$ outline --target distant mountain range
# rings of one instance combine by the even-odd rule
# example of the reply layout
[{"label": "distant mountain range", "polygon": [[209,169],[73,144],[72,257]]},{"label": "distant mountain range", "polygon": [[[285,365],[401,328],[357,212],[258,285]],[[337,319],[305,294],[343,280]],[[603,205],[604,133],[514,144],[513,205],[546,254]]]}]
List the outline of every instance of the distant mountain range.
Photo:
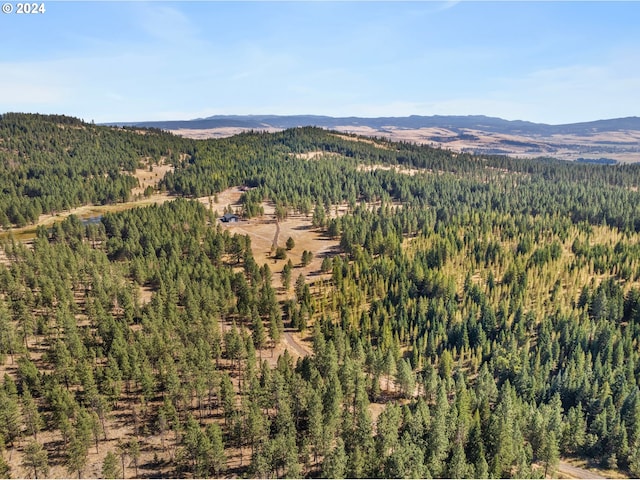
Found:
[{"label": "distant mountain range", "polygon": [[440,146],[456,151],[533,157],[546,156],[570,160],[613,162],[640,162],[640,117],[629,117],[559,125],[552,125],[518,120],[514,121],[480,115],[464,116],[422,116],[366,118],[360,117],[336,117],[309,115],[280,116],[276,115],[217,115],[206,118],[182,121],[117,122],[109,125],[120,126],[158,128],[193,138],[202,138],[227,136],[247,130],[266,130],[271,131],[302,126],[314,126],[351,133]]},{"label": "distant mountain range", "polygon": [[270,128],[284,129],[302,126],[315,126],[332,129],[339,127],[367,127],[378,129],[389,127],[412,129],[430,128],[463,129],[474,129],[509,134],[544,135],[564,134],[585,135],[605,131],[640,130],[640,117],[629,117],[568,124],[554,125],[517,120],[513,121],[500,118],[480,115],[460,116],[439,116],[378,117],[374,118],[356,117],[336,117],[309,115],[280,116],[276,115],[214,115],[206,118],[182,121],[123,122],[112,125],[157,128],[168,130],[191,129],[206,129],[230,127],[253,129]]}]

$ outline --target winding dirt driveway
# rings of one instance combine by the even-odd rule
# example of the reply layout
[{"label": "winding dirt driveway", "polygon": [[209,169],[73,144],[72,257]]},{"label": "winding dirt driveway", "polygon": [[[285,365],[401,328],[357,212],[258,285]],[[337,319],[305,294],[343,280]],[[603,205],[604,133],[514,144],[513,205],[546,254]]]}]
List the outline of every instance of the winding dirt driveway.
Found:
[{"label": "winding dirt driveway", "polygon": [[577,467],[560,460],[556,474],[566,478],[583,479],[603,479],[608,478],[586,469]]},{"label": "winding dirt driveway", "polygon": [[286,344],[293,349],[296,354],[302,357],[309,356],[313,353],[307,348],[307,347],[298,342],[291,332],[284,332],[284,339]]}]

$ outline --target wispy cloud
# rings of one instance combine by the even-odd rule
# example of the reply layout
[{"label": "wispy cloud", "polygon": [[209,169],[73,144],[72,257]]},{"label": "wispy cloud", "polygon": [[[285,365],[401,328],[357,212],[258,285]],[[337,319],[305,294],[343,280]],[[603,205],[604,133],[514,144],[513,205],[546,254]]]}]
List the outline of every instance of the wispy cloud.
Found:
[{"label": "wispy cloud", "polygon": [[452,8],[459,4],[462,0],[447,0],[441,3],[439,1],[439,6],[436,11],[444,11]]},{"label": "wispy cloud", "polygon": [[637,115],[640,110],[640,98],[637,93],[640,89],[640,57],[634,53],[622,56],[614,55],[606,61],[595,64],[579,64],[535,70],[520,78],[505,79],[500,83],[501,90],[494,92],[495,95],[512,102],[526,103],[528,107],[527,111],[531,118],[556,118],[558,122],[569,122],[590,119],[608,118],[625,115]]},{"label": "wispy cloud", "polygon": [[198,28],[191,20],[188,16],[178,9],[163,3],[141,3],[135,5],[134,11],[137,15],[137,22],[140,28],[148,35],[155,39],[179,45],[192,42],[197,41],[200,32]]},{"label": "wispy cloud", "polygon": [[42,105],[54,106],[62,104],[69,98],[71,91],[66,82],[66,75],[59,73],[54,66],[54,62],[36,62],[10,63],[0,63],[0,69],[3,73],[0,77],[0,105],[19,111],[21,106]]}]

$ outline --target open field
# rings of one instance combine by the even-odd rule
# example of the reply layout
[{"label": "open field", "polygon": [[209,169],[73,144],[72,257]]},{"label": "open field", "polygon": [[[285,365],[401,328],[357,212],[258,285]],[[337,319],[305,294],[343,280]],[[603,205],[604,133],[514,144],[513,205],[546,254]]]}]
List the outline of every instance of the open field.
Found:
[{"label": "open field", "polygon": [[282,129],[266,126],[263,128],[256,129],[240,127],[226,127],[207,129],[185,129],[171,130],[172,133],[188,138],[198,139],[217,138],[222,138],[231,136],[250,131],[259,131],[270,132],[270,133],[279,131]]},{"label": "open field", "polygon": [[[277,260],[272,256],[272,247],[277,228],[275,216],[275,206],[269,202],[263,202],[264,216],[241,221],[237,223],[221,224],[232,233],[250,236],[254,257],[259,266],[268,263],[273,275],[274,285],[281,289],[282,285],[280,274],[285,264],[290,258],[294,267],[292,284],[300,273],[309,279],[322,278],[319,270],[324,256],[336,254],[339,247],[339,239],[329,239],[316,229],[312,228],[311,217],[298,214],[292,214],[279,223],[278,246],[283,247],[289,237],[293,238],[295,245],[293,249],[287,252],[287,259]],[[238,187],[232,187],[218,194],[218,202],[209,203],[209,196],[199,199],[202,203],[221,213],[226,206],[230,206],[234,210],[240,210],[241,206],[238,202],[242,192]],[[301,258],[304,249],[313,252],[314,256],[309,265],[302,267]],[[341,214],[346,211],[339,209]]]},{"label": "open field", "polygon": [[132,196],[135,197],[143,195],[144,191],[147,187],[156,187],[160,181],[164,177],[166,173],[174,171],[174,166],[166,164],[162,164],[160,165],[152,165],[150,169],[149,168],[137,169],[133,175],[138,179],[139,186],[132,189]]}]

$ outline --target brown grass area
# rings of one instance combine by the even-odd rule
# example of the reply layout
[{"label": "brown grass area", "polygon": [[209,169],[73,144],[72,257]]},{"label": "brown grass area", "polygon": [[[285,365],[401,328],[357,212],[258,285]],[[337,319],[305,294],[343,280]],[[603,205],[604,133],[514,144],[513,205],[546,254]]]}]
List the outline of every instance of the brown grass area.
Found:
[{"label": "brown grass area", "polygon": [[5,238],[12,234],[16,239],[23,240],[27,240],[35,237],[36,229],[39,225],[48,226],[63,220],[71,215],[75,215],[83,219],[94,218],[108,212],[114,212],[126,210],[137,207],[145,206],[153,204],[161,204],[167,201],[175,198],[166,193],[159,193],[151,196],[132,201],[108,205],[86,205],[78,207],[53,215],[48,214],[40,216],[38,222],[34,225],[30,225],[20,228],[14,228],[6,231],[0,232],[0,238]]},{"label": "brown grass area", "polygon": [[[82,473],[82,478],[103,478],[101,472],[103,460],[109,451],[117,454],[117,445],[120,440],[127,441],[134,437],[132,424],[125,410],[124,409],[113,412],[114,419],[110,421],[107,427],[108,436],[106,440],[100,440],[97,452],[94,443],[89,448],[87,463]],[[141,455],[138,461],[138,477],[156,478],[172,476],[173,469],[162,464],[151,467],[155,454],[161,462],[169,462],[174,449],[173,434],[168,432],[165,441],[165,447],[163,451],[160,435],[140,437]],[[59,432],[44,431],[38,434],[38,442],[43,444],[49,455],[49,471],[48,478],[77,478],[77,472],[69,472],[63,464],[65,456],[65,449]],[[17,448],[12,449],[12,455],[8,462],[11,467],[11,474],[13,478],[32,478],[33,472],[22,467],[23,449],[32,437],[28,437],[20,442]],[[125,472],[126,478],[135,478],[135,470],[131,459],[127,457],[125,461]],[[118,457],[118,468],[121,469],[120,457]],[[125,403],[126,399],[120,402]]]},{"label": "brown grass area", "polygon": [[374,165],[359,165],[357,168],[358,171],[362,171],[369,172],[379,170],[391,171],[392,170],[397,173],[403,174],[411,176],[422,173],[428,172],[430,170],[422,169],[408,168],[398,165],[382,165],[376,164]]},{"label": "brown grass area", "polygon": [[0,247],[0,264],[9,265],[10,265],[10,261],[6,254],[6,253],[3,248]]},{"label": "brown grass area", "polygon": [[[286,241],[289,237],[293,238],[295,245],[293,249],[287,252],[287,259],[277,260],[271,254],[273,241],[276,231],[276,225],[274,217],[266,213],[263,217],[223,226],[231,232],[250,236],[255,260],[260,265],[267,263],[273,273],[274,286],[282,288],[280,273],[290,258],[294,266],[292,275],[292,284],[300,273],[309,278],[319,275],[322,261],[325,256],[336,253],[339,245],[338,240],[326,238],[322,233],[312,228],[310,219],[301,215],[292,215],[285,220],[280,222],[279,246],[284,246]],[[302,267],[301,262],[302,253],[305,250],[313,252],[314,256],[309,265]],[[266,212],[268,205],[264,205]]]},{"label": "brown grass area", "polygon": [[267,127],[256,129],[240,127],[220,127],[222,128],[200,129],[182,129],[170,130],[171,133],[187,138],[195,139],[224,138],[250,131],[256,131],[273,133],[284,130],[280,128]]},{"label": "brown grass area", "polygon": [[242,187],[231,187],[213,196],[201,197],[197,200],[207,207],[215,211],[217,210],[219,215],[222,215],[225,207],[231,206],[233,210],[237,210],[240,211],[242,206],[239,201],[243,193]]},{"label": "brown grass area", "polygon": [[138,292],[138,303],[142,306],[150,302],[153,295],[154,291],[153,289],[147,286],[140,286]]},{"label": "brown grass area", "polygon": [[310,160],[317,159],[324,159],[333,157],[334,158],[342,158],[342,156],[335,152],[313,151],[311,152],[298,153],[294,155],[297,159],[298,158]]},{"label": "brown grass area", "polygon": [[131,193],[134,197],[139,195],[143,195],[145,189],[150,186],[155,188],[165,175],[166,173],[174,171],[174,166],[166,164],[161,164],[159,165],[152,165],[150,170],[147,168],[136,169],[134,176],[139,181],[139,186],[132,189]]},{"label": "brown grass area", "polygon": [[[279,223],[278,246],[284,247],[288,237],[293,238],[295,245],[293,249],[287,252],[287,259],[279,260],[272,257],[272,247],[277,228],[274,214],[276,206],[265,201],[262,205],[265,212],[264,216],[229,224],[220,224],[232,234],[249,235],[255,260],[259,265],[268,264],[272,272],[273,284],[277,291],[278,300],[282,301],[293,296],[293,285],[300,274],[304,275],[308,283],[327,278],[329,276],[320,272],[321,263],[325,256],[335,255],[339,250],[339,240],[325,237],[319,230],[312,228],[311,217],[293,213]],[[292,330],[286,330],[280,343],[273,349],[266,349],[259,353],[272,364],[286,348],[294,359],[303,355],[311,354],[310,338]],[[212,202],[212,208],[220,214],[226,205],[235,210],[240,208],[239,199],[243,191],[238,187],[232,187],[218,194],[218,204]],[[288,291],[284,291],[281,277],[281,273],[289,258],[294,266],[292,273],[291,287]],[[313,252],[314,256],[311,262],[306,266],[302,266],[301,259],[304,249]],[[336,207],[338,214],[345,214],[347,210],[346,206]],[[209,207],[209,197],[199,199],[203,203]]]},{"label": "brown grass area", "polygon": [[[510,156],[521,157],[549,156],[567,160],[575,160],[580,157],[596,159],[603,157],[610,158],[623,163],[634,163],[640,161],[640,152],[635,144],[640,143],[640,131],[601,132],[590,135],[554,135],[548,136],[504,134],[472,129],[462,129],[461,133],[473,135],[478,138],[458,138],[458,133],[443,127],[429,127],[413,129],[407,129],[390,126],[379,129],[364,127],[345,126],[336,128],[336,130],[367,136],[381,136],[393,141],[403,141],[434,146],[457,152],[479,152],[497,149]],[[509,144],[504,141],[521,142],[528,145]],[[614,151],[611,142],[618,142]],[[384,148],[382,144],[376,143],[380,148]]]},{"label": "brown grass area", "polygon": [[[386,131],[379,131],[370,127],[363,127],[339,126],[334,129],[336,130],[364,136],[388,137],[388,133]],[[372,145],[382,149],[388,150],[390,148],[386,143],[372,139],[351,137],[347,135],[343,135],[335,134],[336,137],[348,140],[355,141]]]},{"label": "brown grass area", "polygon": [[[272,255],[272,245],[276,233],[275,206],[269,202],[263,202],[264,215],[236,223],[220,224],[232,234],[249,235],[255,260],[260,265],[267,263],[271,269],[275,286],[281,289],[282,285],[280,274],[289,258],[295,267],[292,276],[292,284],[301,272],[308,278],[320,276],[320,267],[324,257],[336,253],[339,247],[339,240],[325,237],[319,230],[312,228],[311,217],[298,214],[291,214],[285,219],[279,223],[280,229],[278,240],[278,246],[284,247],[286,242],[289,237],[293,238],[295,245],[293,249],[287,252],[287,259],[277,261]],[[218,203],[212,203],[213,208],[221,214],[223,208],[228,205],[235,210],[240,208],[239,199],[242,194],[240,187],[232,187],[218,194]],[[305,268],[301,264],[301,258],[304,250],[308,250],[314,253],[313,260]],[[346,213],[347,205],[336,207],[340,214]],[[209,206],[209,197],[198,199],[204,204]]]}]

